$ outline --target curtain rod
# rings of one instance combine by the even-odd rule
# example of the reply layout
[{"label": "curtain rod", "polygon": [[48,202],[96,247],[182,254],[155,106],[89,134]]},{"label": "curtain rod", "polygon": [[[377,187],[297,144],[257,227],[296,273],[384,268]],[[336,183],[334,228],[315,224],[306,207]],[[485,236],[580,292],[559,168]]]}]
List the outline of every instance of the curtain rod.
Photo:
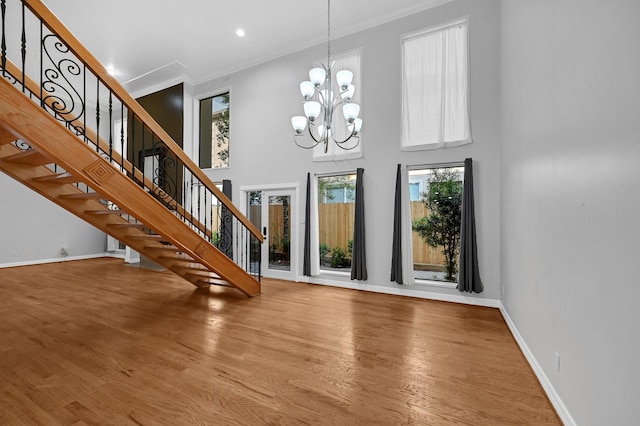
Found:
[{"label": "curtain rod", "polygon": [[464,161],[460,161],[456,162],[445,162],[428,164],[410,165],[406,165],[407,170],[412,170],[422,168],[436,168],[459,167],[464,167]]}]

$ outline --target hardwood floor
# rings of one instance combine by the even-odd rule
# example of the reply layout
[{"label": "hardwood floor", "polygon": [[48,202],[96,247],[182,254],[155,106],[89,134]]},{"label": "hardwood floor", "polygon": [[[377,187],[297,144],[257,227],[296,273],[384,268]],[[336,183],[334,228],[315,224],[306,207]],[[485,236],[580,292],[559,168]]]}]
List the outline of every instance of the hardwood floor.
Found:
[{"label": "hardwood floor", "polygon": [[405,424],[438,425],[461,424],[470,425],[561,424],[497,309],[485,308],[264,279],[260,297],[248,298],[236,290],[223,288],[196,289],[172,274],[132,268],[115,259],[98,259],[0,270],[0,425],[106,425],[258,425],[285,424],[390,425]]}]

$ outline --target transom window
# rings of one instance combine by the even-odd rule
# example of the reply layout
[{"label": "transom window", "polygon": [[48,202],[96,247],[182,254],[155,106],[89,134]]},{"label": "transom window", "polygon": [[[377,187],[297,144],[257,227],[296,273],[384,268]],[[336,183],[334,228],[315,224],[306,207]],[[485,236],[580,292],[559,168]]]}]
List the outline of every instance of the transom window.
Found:
[{"label": "transom window", "polygon": [[229,115],[230,93],[229,92],[200,100],[200,145],[199,164],[201,168],[222,168],[229,167],[229,131],[230,119]]},{"label": "transom window", "polygon": [[466,18],[405,36],[402,41],[402,148],[406,150],[429,149],[447,146],[454,146],[471,142],[468,100],[468,50],[467,46],[468,22]]}]

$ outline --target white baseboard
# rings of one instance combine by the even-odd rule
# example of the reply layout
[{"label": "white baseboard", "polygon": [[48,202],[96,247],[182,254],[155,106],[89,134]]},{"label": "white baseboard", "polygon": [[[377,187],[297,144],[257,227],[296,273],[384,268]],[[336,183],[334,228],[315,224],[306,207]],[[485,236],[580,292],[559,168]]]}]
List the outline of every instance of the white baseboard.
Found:
[{"label": "white baseboard", "polygon": [[568,426],[575,426],[576,424],[571,415],[558,394],[529,348],[505,309],[500,301],[499,309],[513,336],[530,365],[542,386],[550,401],[564,424]]},{"label": "white baseboard", "polygon": [[89,259],[105,257],[119,257],[113,255],[110,253],[99,253],[97,254],[93,254],[73,256],[68,256],[56,258],[34,260],[15,262],[0,264],[0,269],[14,267],[35,265],[71,261]]},{"label": "white baseboard", "polygon": [[499,300],[467,296],[454,294],[438,293],[425,291],[415,290],[415,286],[399,285],[396,287],[386,287],[360,283],[356,281],[347,282],[313,277],[306,277],[298,277],[297,281],[302,282],[325,285],[342,288],[367,291],[386,294],[405,296],[426,299],[466,304],[485,307],[501,308],[501,304]]}]

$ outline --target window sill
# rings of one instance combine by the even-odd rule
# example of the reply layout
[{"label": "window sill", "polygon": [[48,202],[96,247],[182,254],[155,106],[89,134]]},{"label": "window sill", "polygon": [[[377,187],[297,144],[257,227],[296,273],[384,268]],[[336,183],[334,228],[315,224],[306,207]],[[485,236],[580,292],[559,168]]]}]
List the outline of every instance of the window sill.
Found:
[{"label": "window sill", "polygon": [[418,151],[431,150],[443,148],[447,148],[460,146],[472,143],[472,139],[465,139],[467,140],[462,140],[447,142],[441,142],[424,144],[406,145],[401,145],[400,150],[403,151]]},{"label": "window sill", "polygon": [[319,272],[318,276],[320,277],[325,276],[336,276],[349,277],[350,279],[350,271],[346,271],[328,270],[320,269]]},{"label": "window sill", "polygon": [[202,168],[200,169],[206,172],[211,171],[222,170],[226,170],[230,168],[230,166],[224,166],[226,167],[222,167],[212,168],[214,167],[206,168]]},{"label": "window sill", "polygon": [[430,287],[440,288],[455,289],[457,288],[457,283],[445,282],[429,280],[417,279],[415,279],[415,284]]}]

